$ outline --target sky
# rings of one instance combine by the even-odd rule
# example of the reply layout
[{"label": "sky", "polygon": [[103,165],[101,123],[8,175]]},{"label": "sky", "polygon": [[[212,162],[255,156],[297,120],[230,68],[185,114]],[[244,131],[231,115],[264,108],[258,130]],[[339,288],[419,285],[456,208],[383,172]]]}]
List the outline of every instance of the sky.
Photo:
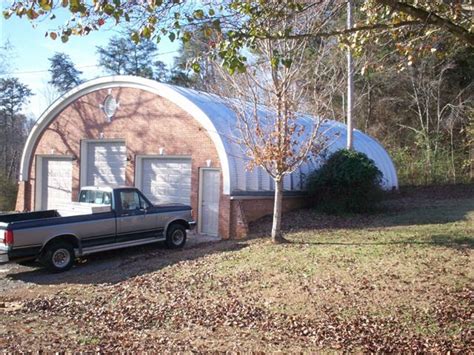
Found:
[{"label": "sky", "polygon": [[[35,22],[36,29],[26,18],[18,19],[15,15],[6,21],[0,13],[0,38],[2,46],[9,41],[13,48],[11,55],[8,59],[9,68],[7,72],[0,77],[12,76],[17,78],[31,89],[35,95],[31,98],[29,104],[24,108],[24,113],[33,119],[37,119],[47,107],[50,100],[47,93],[47,83],[50,79],[48,58],[52,57],[56,51],[68,54],[79,70],[83,72],[82,77],[87,80],[106,75],[98,65],[98,57],[96,53],[96,46],[105,46],[111,37],[120,33],[121,27],[112,27],[95,32],[83,37],[71,36],[67,43],[62,43],[59,38],[54,41],[44,34],[49,30],[57,29],[50,21]],[[164,39],[158,44],[159,59],[169,66],[177,54],[178,46],[177,42],[172,43]],[[62,19],[60,14],[55,23],[67,20],[65,15]]]}]

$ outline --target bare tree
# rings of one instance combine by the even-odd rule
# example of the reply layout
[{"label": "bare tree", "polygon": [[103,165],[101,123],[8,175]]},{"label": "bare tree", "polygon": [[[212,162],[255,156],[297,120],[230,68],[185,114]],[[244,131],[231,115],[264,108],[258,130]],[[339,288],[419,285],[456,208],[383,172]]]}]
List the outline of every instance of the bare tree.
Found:
[{"label": "bare tree", "polygon": [[[456,184],[458,175],[456,160],[456,141],[459,131],[468,130],[470,125],[469,118],[473,118],[474,97],[473,95],[465,97],[465,93],[467,89],[472,89],[472,84],[465,89],[459,92],[456,98],[450,103],[448,103],[440,110],[445,111],[445,117],[442,121],[444,130],[447,131],[449,138],[449,148],[450,166],[452,181]],[[472,141],[474,134],[469,134],[468,132],[465,144],[471,155],[473,151],[472,146]],[[471,178],[472,180],[472,168],[474,165],[474,159],[470,158]]]},{"label": "bare tree", "polygon": [[474,180],[474,108],[471,107],[468,111],[468,115],[469,119],[468,125],[466,129],[467,133],[467,140],[466,144],[467,144],[469,150],[468,157],[469,163],[468,163],[470,168],[469,171],[469,176],[471,180]]},{"label": "bare tree", "polygon": [[39,92],[39,93],[41,97],[44,101],[47,106],[51,105],[53,102],[61,96],[61,93],[51,84],[46,80],[42,80],[42,86]]},{"label": "bare tree", "polygon": [[455,179],[456,174],[454,160],[454,129],[467,125],[468,118],[467,111],[472,105],[473,99],[472,90],[473,82],[453,93],[447,93],[445,89],[447,83],[446,74],[454,68],[454,64],[449,61],[442,63],[436,67],[430,67],[431,63],[426,61],[417,66],[410,69],[407,74],[411,85],[411,90],[409,94],[409,109],[416,119],[413,124],[399,124],[400,126],[413,132],[419,145],[424,153],[424,157],[426,169],[425,174],[425,183],[432,182],[436,175],[436,164],[439,152],[442,146],[443,133],[447,133],[449,137],[450,156],[453,179]]},{"label": "bare tree", "polygon": [[13,53],[12,54],[13,48],[11,44],[8,40],[6,42],[1,45],[0,46],[0,75],[4,75],[7,71],[11,70],[11,65]]},{"label": "bare tree", "polygon": [[[324,120],[318,117],[327,118],[331,111],[331,97],[334,89],[320,79],[329,75],[333,71],[323,60],[328,51],[324,44],[306,38],[290,40],[277,40],[263,39],[257,41],[253,64],[240,74],[230,75],[220,67],[216,66],[228,85],[222,87],[220,94],[231,98],[227,102],[238,118],[236,141],[243,147],[245,156],[249,158],[248,168],[262,167],[271,177],[275,184],[273,222],[271,236],[274,243],[285,242],[280,228],[281,224],[283,189],[284,176],[292,173],[302,164],[323,152],[329,143],[324,131]],[[282,26],[282,31],[287,26],[293,26],[310,21],[310,17],[303,19],[285,17],[277,25]],[[300,111],[307,103],[310,97],[313,117],[301,115]],[[308,65],[307,58],[309,49],[318,52],[310,66]]]}]

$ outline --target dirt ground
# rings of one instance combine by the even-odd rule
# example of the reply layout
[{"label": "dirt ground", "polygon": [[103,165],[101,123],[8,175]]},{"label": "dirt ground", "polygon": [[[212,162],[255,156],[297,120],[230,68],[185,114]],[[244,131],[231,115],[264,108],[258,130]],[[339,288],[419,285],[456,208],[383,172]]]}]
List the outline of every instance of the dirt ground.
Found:
[{"label": "dirt ground", "polygon": [[291,352],[314,351],[412,352],[444,352],[465,353],[474,351],[474,299],[472,250],[474,246],[474,185],[403,189],[385,202],[380,212],[369,215],[329,216],[310,210],[301,210],[284,215],[283,226],[290,243],[282,245],[268,243],[269,217],[252,225],[252,238],[241,241],[219,241],[194,235],[184,250],[171,251],[160,245],[133,248],[93,255],[77,264],[71,271],[61,274],[50,274],[36,264],[26,266],[13,264],[0,266],[0,350],[9,351],[43,350],[48,351],[113,351],[122,350],[189,351],[277,351]]},{"label": "dirt ground", "polygon": [[[152,270],[161,268],[176,260],[172,256],[182,257],[182,253],[190,250],[193,255],[195,248],[202,248],[221,240],[219,238],[197,234],[192,231],[189,235],[184,251],[178,251],[178,255],[174,255],[174,251],[168,250],[163,243],[111,251],[91,255],[79,261],[72,270],[65,273],[55,274],[50,273],[37,262],[28,262],[20,264],[13,263],[0,265],[0,291],[2,298],[21,294],[26,297],[30,295],[54,293],[56,289],[60,289],[68,284],[76,284],[115,283]],[[150,259],[152,259],[154,266],[150,268]]]}]

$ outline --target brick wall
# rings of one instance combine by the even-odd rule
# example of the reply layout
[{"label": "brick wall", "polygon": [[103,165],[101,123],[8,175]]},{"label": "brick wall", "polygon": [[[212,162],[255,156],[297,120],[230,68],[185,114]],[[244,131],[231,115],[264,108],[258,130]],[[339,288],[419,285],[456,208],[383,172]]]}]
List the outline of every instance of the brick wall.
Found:
[{"label": "brick wall", "polygon": [[[168,100],[148,92],[131,88],[115,88],[110,91],[120,105],[112,121],[108,122],[100,106],[109,93],[109,89],[99,90],[81,97],[59,114],[44,131],[37,142],[29,168],[28,181],[20,183],[16,207],[18,211],[33,210],[35,205],[35,174],[36,154],[73,155],[73,199],[77,198],[80,185],[80,147],[82,139],[99,139],[102,131],[104,139],[124,139],[127,150],[127,156],[131,158],[126,167],[126,184],[133,186],[135,181],[135,156],[145,154],[158,156],[160,147],[164,148],[164,155],[183,155],[192,157],[191,205],[195,214],[198,208],[199,168],[207,166],[206,161],[210,159],[213,167],[220,168],[220,162],[214,144],[203,127],[192,117]],[[222,196],[221,201],[219,232],[226,238],[229,234],[230,202],[228,197]]]},{"label": "brick wall", "polygon": [[[272,197],[247,197],[243,198],[235,197],[231,201],[231,221],[230,226],[231,228],[230,237],[239,239],[247,236],[249,231],[248,227],[248,223],[259,219],[264,216],[273,214],[274,200]],[[285,212],[296,209],[302,208],[307,206],[308,200],[306,196],[283,196],[283,212]]]}]

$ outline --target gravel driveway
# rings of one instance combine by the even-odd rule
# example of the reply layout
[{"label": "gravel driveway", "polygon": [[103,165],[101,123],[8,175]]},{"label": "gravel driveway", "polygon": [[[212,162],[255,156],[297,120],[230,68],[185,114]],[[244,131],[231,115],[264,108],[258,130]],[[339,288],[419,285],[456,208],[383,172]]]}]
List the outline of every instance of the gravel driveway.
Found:
[{"label": "gravel driveway", "polygon": [[193,254],[198,253],[205,246],[220,241],[220,238],[190,233],[184,250],[170,250],[162,243],[140,246],[93,254],[82,259],[68,272],[57,274],[50,273],[39,264],[34,262],[22,265],[14,263],[0,265],[0,291],[4,296],[9,295],[16,296],[20,293],[28,293],[38,291],[43,288],[42,292],[69,284],[84,284],[115,283],[127,278],[164,267],[178,260],[193,258]]}]

